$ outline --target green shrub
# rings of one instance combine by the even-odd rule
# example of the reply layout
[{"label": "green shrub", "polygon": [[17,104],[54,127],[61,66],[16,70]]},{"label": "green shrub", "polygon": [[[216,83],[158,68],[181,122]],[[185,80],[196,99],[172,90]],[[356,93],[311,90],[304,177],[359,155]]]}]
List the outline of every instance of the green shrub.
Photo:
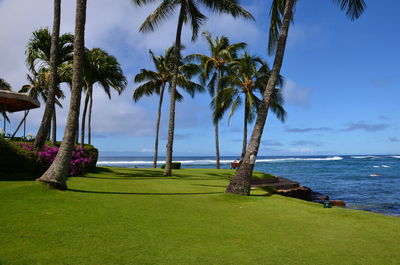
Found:
[{"label": "green shrub", "polygon": [[84,147],[87,153],[88,152],[92,158],[91,162],[88,165],[87,170],[89,171],[93,171],[96,167],[96,166],[98,159],[98,149],[91,145],[85,145]]},{"label": "green shrub", "polygon": [[[181,169],[181,162],[172,162],[171,167],[171,169]],[[165,164],[161,166],[161,169],[165,169],[166,164],[165,166]]]},{"label": "green shrub", "polygon": [[1,179],[14,179],[16,175],[20,179],[34,179],[38,177],[43,171],[40,165],[39,159],[35,152],[25,150],[3,138],[4,137],[0,137],[0,175]]}]

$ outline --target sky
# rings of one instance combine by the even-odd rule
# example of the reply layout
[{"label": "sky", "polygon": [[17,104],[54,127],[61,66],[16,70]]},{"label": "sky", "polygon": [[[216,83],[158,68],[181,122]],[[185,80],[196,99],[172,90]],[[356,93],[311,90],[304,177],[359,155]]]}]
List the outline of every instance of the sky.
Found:
[{"label": "sky", "polygon": [[[294,22],[291,26],[281,75],[286,79],[283,90],[288,118],[284,124],[269,114],[258,156],[348,155],[395,154],[400,154],[400,86],[400,57],[397,12],[400,8],[400,2],[396,0],[366,0],[368,7],[360,19],[352,22],[345,15],[331,0],[298,0]],[[132,94],[137,85],[133,81],[134,76],[143,68],[152,69],[152,63],[148,54],[149,48],[159,55],[174,42],[177,14],[161,25],[155,32],[143,34],[137,30],[146,17],[154,10],[155,6],[135,7],[130,0],[88,0],[85,46],[89,48],[99,47],[116,57],[120,63],[128,80],[128,86],[122,94],[113,93],[111,102],[99,86],[94,89],[93,137],[92,142],[100,151],[100,155],[124,155],[151,156],[154,148],[155,125],[158,100],[157,96],[144,98],[137,103],[132,102]],[[52,27],[53,0],[0,0],[0,77],[9,82],[14,90],[18,91],[26,82],[25,47],[33,31],[43,27]],[[181,156],[214,155],[214,132],[209,104],[211,99],[208,94],[199,94],[192,99],[187,93],[182,103],[177,103],[174,154]],[[263,57],[271,66],[274,58],[267,55],[268,17],[271,0],[247,0],[240,3],[255,16],[255,22],[232,18],[227,15],[216,15],[206,12],[209,20],[201,27],[215,36],[225,35],[233,42],[246,42],[248,53]],[[229,127],[227,116],[220,122],[220,145],[221,155],[240,155],[243,131],[243,110],[238,110],[232,118]],[[182,40],[186,48],[183,52],[183,56],[193,53],[208,54],[206,41],[201,36],[193,44],[189,27],[185,27]],[[75,0],[63,0],[62,8],[61,33],[74,32]],[[164,101],[160,133],[160,155],[164,155],[168,130],[169,100],[167,96]],[[62,102],[63,108],[58,110],[58,139],[62,139],[69,103],[69,88],[63,87],[67,99]],[[26,132],[36,134],[44,109],[44,103],[41,108],[30,111]],[[7,132],[12,132],[22,118],[22,113],[10,114],[12,124],[7,124]],[[249,135],[254,126],[249,125]]]}]

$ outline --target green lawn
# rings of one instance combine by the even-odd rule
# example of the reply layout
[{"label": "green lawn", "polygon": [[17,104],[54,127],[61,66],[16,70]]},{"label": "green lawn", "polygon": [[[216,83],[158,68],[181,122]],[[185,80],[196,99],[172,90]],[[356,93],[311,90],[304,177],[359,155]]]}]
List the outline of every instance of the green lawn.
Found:
[{"label": "green lawn", "polygon": [[50,190],[38,183],[30,181],[0,181],[0,264],[96,264],[290,264],[363,264],[400,264],[400,219],[367,212],[336,208],[324,209],[321,205],[275,195],[262,197],[263,191],[253,191],[254,196],[246,197],[224,194],[224,190],[233,171],[229,170],[210,170],[190,169],[176,170],[173,177],[163,177],[160,170],[101,168],[98,173],[92,173],[84,177],[71,178],[68,182],[70,190],[64,192]]}]

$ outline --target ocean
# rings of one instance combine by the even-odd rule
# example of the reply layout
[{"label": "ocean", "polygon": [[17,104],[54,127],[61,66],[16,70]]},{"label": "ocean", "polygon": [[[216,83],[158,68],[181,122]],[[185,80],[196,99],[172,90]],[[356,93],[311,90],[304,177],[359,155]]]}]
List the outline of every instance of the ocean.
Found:
[{"label": "ocean", "polygon": [[[339,200],[345,200],[347,208],[365,210],[388,215],[396,216],[400,217],[400,156],[394,155],[380,156],[312,156],[290,157],[258,157],[256,163],[255,170],[269,173],[291,179],[318,192],[328,195],[330,199]],[[97,166],[125,167],[130,168],[139,167],[152,167],[152,157],[115,157],[100,157]],[[174,161],[178,161],[182,163],[183,168],[215,168],[215,157],[192,157],[174,157]],[[221,168],[229,168],[231,162],[238,157],[221,157]],[[158,163],[159,166],[164,163],[164,157],[160,157]]]}]

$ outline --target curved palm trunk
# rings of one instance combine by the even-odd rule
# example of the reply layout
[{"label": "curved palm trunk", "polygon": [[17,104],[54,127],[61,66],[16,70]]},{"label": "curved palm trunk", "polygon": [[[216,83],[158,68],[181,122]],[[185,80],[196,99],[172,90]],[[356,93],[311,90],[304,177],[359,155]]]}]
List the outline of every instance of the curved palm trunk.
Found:
[{"label": "curved palm trunk", "polygon": [[[26,111],[25,111],[24,115],[18,126],[13,134],[12,133],[11,139],[13,139],[19,130],[23,123],[25,127],[25,122],[25,121],[30,110]],[[25,132],[24,133],[24,138],[25,136]],[[24,132],[25,130],[25,129],[24,127]]]},{"label": "curved palm trunk", "polygon": [[176,90],[180,59],[181,41],[181,36],[182,28],[184,20],[185,2],[182,1],[181,6],[177,29],[174,54],[175,52],[175,58],[174,75],[172,81],[170,93],[170,113],[169,124],[168,137],[166,157],[166,164],[164,174],[166,176],[171,176],[172,172],[171,168],[172,162],[173,145],[174,135],[175,113]]},{"label": "curved palm trunk", "polygon": [[63,190],[67,189],[66,181],[69,171],[71,158],[75,140],[76,138],[76,128],[79,115],[81,96],[82,91],[83,71],[84,45],[84,37],[86,14],[86,0],[76,0],[76,11],[75,30],[74,49],[73,73],[71,97],[70,106],[63,140],[56,157],[54,161],[47,171],[37,180],[45,183],[51,188]]},{"label": "curved palm trunk", "polygon": [[60,27],[61,13],[61,0],[54,0],[54,9],[53,28],[51,41],[50,62],[51,72],[50,79],[50,83],[47,97],[45,110],[43,116],[42,121],[33,145],[35,148],[39,149],[43,147],[50,130],[51,121],[55,107],[54,105],[55,101],[55,92],[57,85],[57,79],[58,57],[58,47]]},{"label": "curved palm trunk", "polygon": [[243,159],[245,155],[247,146],[247,128],[248,122],[247,124],[249,110],[247,104],[247,96],[246,94],[245,105],[244,123],[243,141],[242,148],[241,158]]},{"label": "curved palm trunk", "polygon": [[[220,169],[220,160],[219,141],[219,125],[217,120],[215,123],[215,136],[216,154],[216,168],[219,169]],[[218,69],[217,76],[217,85],[215,93],[216,93],[216,97],[218,100],[218,97],[220,89],[220,83],[221,73],[221,69]],[[216,102],[218,109],[219,103],[220,102]]]},{"label": "curved palm trunk", "polygon": [[88,144],[91,145],[91,128],[92,112],[93,100],[92,91],[92,87],[90,91],[89,107],[88,124]]},{"label": "curved palm trunk", "polygon": [[292,17],[295,0],[287,0],[285,5],[283,22],[282,23],[277,46],[272,72],[267,84],[267,86],[263,96],[263,100],[260,105],[256,121],[249,144],[248,148],[242,163],[236,174],[228,186],[226,190],[227,193],[232,193],[236,194],[249,195],[251,186],[251,178],[254,166],[255,165],[250,164],[250,155],[257,155],[259,149],[261,138],[266,121],[269,107],[270,99],[278,79],[283,60],[290,22]]},{"label": "curved palm trunk", "polygon": [[86,90],[87,91],[85,99],[84,108],[82,116],[81,125],[81,147],[84,147],[84,142],[85,130],[85,126],[87,110],[89,101],[89,92],[90,91]]},{"label": "curved palm trunk", "polygon": [[158,110],[158,114],[156,124],[156,128],[155,145],[155,149],[153,163],[153,168],[157,168],[158,152],[158,146],[159,130],[161,115],[161,111],[163,100],[163,98],[165,87],[166,84],[164,83],[161,90],[160,95]]},{"label": "curved palm trunk", "polygon": [[51,141],[53,145],[56,145],[57,129],[57,125],[56,112],[56,108],[54,105],[54,109],[52,117],[52,136]]}]

